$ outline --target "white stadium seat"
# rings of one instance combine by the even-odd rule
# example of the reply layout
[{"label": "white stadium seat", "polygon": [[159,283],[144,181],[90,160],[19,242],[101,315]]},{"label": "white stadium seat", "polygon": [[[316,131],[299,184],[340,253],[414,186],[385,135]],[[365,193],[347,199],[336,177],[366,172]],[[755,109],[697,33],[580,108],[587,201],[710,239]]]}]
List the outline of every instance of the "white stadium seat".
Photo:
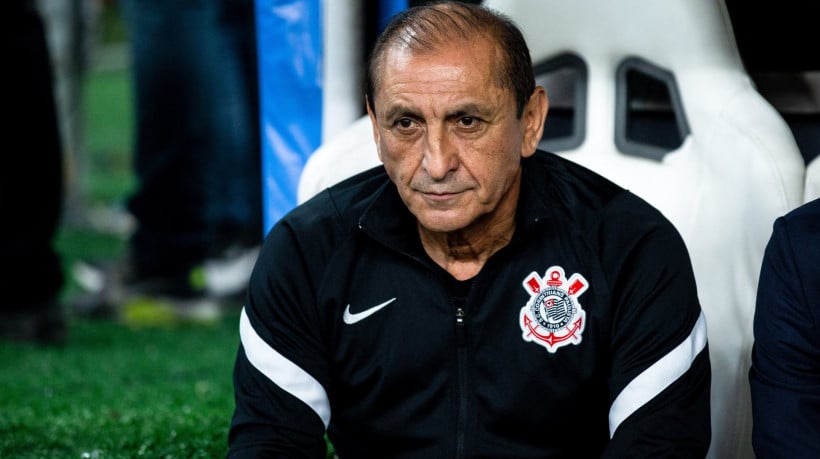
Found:
[{"label": "white stadium seat", "polygon": [[354,122],[351,126],[332,137],[330,141],[323,143],[308,159],[304,167],[298,185],[297,198],[299,205],[326,188],[347,178],[357,173],[380,164],[374,143],[372,126],[368,116],[363,116]]},{"label": "white stadium seat", "polygon": [[820,156],[816,156],[808,165],[806,171],[806,179],[804,195],[804,202],[808,202],[818,198],[820,198]]},{"label": "white stadium seat", "polygon": [[[712,443],[709,458],[751,458],[751,416],[748,374],[753,337],[752,323],[760,264],[774,219],[802,202],[804,162],[789,128],[778,113],[755,90],[741,63],[722,2],[711,0],[624,0],[606,3],[597,0],[547,1],[490,0],[485,4],[508,14],[521,26],[530,45],[535,65],[565,52],[580,56],[587,66],[586,97],[585,118],[585,133],[580,144],[559,154],[588,167],[638,194],[661,210],[679,229],[690,251],[702,305],[707,319],[712,370]],[[665,114],[666,128],[649,123],[649,136],[632,127],[660,112]],[[652,132],[678,130],[674,141],[652,139]],[[658,88],[669,91],[667,97],[655,97]]]}]

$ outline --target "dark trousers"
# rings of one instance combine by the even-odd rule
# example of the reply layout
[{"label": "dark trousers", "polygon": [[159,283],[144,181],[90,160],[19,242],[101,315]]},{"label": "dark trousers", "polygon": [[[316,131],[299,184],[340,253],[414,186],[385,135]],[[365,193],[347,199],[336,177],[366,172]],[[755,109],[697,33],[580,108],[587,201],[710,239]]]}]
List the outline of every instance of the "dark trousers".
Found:
[{"label": "dark trousers", "polygon": [[183,272],[200,263],[217,249],[234,241],[261,241],[262,220],[259,124],[253,2],[249,0],[141,0],[126,2],[126,15],[132,47],[136,112],[135,169],[139,186],[129,202],[129,209],[136,218],[138,227],[131,241],[131,255],[136,274],[151,277]]},{"label": "dark trousers", "polygon": [[57,294],[61,288],[63,280],[60,262],[52,244],[61,213],[63,180],[62,171],[62,154],[52,81],[52,72],[43,24],[32,0],[12,0],[4,3],[0,23],[0,33],[3,38],[5,69],[4,98],[6,114],[3,129],[3,161],[0,167],[0,289],[1,295],[0,310],[15,311],[32,308]]}]

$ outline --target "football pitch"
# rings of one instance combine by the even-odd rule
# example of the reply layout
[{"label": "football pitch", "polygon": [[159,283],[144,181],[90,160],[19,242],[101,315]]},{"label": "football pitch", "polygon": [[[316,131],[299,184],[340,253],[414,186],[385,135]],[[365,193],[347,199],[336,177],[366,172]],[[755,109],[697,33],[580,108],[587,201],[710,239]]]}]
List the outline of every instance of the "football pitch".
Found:
[{"label": "football pitch", "polygon": [[[238,313],[211,324],[171,325],[138,328],[113,320],[91,320],[71,319],[68,339],[64,346],[56,347],[0,342],[0,458],[173,458],[224,457],[227,451],[227,433],[233,409],[232,368],[238,344]],[[122,209],[134,182],[131,166],[131,87],[127,68],[90,70],[84,85],[85,148],[79,159],[83,169],[74,185],[81,189],[87,209]],[[125,254],[126,235],[65,220],[54,243],[62,258],[67,281],[62,297],[68,299],[79,290],[70,273],[75,260],[113,261]]]},{"label": "football pitch", "polygon": [[227,433],[233,408],[232,367],[238,343],[238,317],[226,317],[212,325],[134,328],[111,321],[72,321],[68,342],[62,347],[45,347],[23,344],[0,343],[0,458],[199,458],[224,457],[227,451]]}]

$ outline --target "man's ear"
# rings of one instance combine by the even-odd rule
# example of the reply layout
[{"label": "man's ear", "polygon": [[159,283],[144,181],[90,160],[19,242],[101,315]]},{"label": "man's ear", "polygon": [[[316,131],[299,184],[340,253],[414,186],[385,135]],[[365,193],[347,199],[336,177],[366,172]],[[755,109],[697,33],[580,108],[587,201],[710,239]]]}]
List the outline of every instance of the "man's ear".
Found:
[{"label": "man's ear", "polygon": [[379,132],[378,125],[375,113],[371,106],[371,102],[367,96],[365,98],[367,112],[371,122],[373,132],[373,136],[376,147],[379,160],[383,162],[379,138],[380,134]]},{"label": "man's ear", "polygon": [[541,86],[537,86],[524,109],[522,116],[523,136],[521,156],[526,157],[531,156],[536,150],[543,134],[544,126],[549,104],[548,98],[545,89]]}]

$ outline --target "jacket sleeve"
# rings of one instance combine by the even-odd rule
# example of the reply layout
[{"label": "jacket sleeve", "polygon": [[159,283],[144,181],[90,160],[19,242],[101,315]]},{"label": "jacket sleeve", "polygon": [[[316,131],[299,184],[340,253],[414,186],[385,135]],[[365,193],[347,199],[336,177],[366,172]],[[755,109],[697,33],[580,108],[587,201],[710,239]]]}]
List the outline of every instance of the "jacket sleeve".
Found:
[{"label": "jacket sleeve", "polygon": [[[808,297],[811,291],[820,292],[820,248],[815,221],[813,231],[791,233],[790,224],[795,222],[782,218],[775,222],[773,233],[765,253],[760,275],[754,321],[754,342],[750,375],[753,416],[753,447],[758,458],[784,457],[795,458],[820,458],[820,331]],[[814,304],[814,311],[820,308],[820,304]],[[812,266],[802,271],[801,266]]]},{"label": "jacket sleeve", "polygon": [[611,366],[609,382],[609,414],[610,440],[603,455],[607,458],[628,458],[705,457],[710,443],[710,383],[711,375],[706,332],[706,323],[700,307],[692,268],[687,250],[676,229],[660,214],[640,201],[624,199],[621,205],[615,204],[599,228],[602,261],[608,277],[615,310],[611,331]]},{"label": "jacket sleeve", "polygon": [[234,369],[235,409],[230,429],[228,457],[235,458],[325,458],[327,446],[324,435],[330,416],[327,393],[327,364],[324,358],[319,316],[315,303],[314,274],[306,261],[305,248],[301,247],[295,231],[285,223],[281,222],[274,227],[264,243],[251,278],[246,301],[240,320],[240,344]]}]

